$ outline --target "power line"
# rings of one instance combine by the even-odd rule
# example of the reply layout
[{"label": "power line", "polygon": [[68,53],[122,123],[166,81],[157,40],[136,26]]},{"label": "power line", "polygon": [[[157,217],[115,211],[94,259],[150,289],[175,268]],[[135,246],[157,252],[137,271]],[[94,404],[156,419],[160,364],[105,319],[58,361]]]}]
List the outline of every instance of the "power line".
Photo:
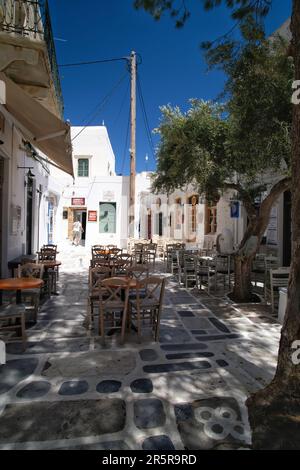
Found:
[{"label": "power line", "polygon": [[114,86],[110,92],[106,95],[96,107],[96,111],[94,112],[92,116],[85,125],[80,131],[72,140],[72,142],[88,127],[99,113],[99,112],[103,110],[104,107],[109,99],[113,94],[126,77],[128,72],[126,70],[126,72]]},{"label": "power line", "polygon": [[115,58],[100,60],[93,61],[89,61],[74,63],[65,64],[57,65],[62,68],[65,67],[74,67],[79,66],[92,65],[97,64],[110,62],[119,61],[123,60],[128,62],[131,59],[128,57],[122,57],[118,58]]},{"label": "power line", "polygon": [[140,79],[138,73],[137,76],[138,92],[141,105],[144,122],[148,141],[152,156],[155,164],[156,164],[155,157],[154,143],[153,142],[152,135],[146,110],[145,103],[142,91]]},{"label": "power line", "polygon": [[128,93],[130,86],[130,81],[128,81],[128,82],[123,99],[122,100],[121,105],[116,118],[114,122],[113,126],[115,126],[119,119],[125,104]]}]

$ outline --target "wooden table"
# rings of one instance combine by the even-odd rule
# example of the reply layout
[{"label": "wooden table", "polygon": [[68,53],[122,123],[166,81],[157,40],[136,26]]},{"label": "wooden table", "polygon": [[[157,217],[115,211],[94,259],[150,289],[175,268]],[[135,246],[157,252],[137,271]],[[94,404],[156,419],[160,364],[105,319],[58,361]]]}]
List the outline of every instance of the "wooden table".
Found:
[{"label": "wooden table", "polygon": [[43,286],[44,282],[42,279],[32,278],[10,278],[6,279],[0,279],[0,291],[16,291],[16,302],[17,304],[21,303],[21,291],[29,289],[37,289]]}]

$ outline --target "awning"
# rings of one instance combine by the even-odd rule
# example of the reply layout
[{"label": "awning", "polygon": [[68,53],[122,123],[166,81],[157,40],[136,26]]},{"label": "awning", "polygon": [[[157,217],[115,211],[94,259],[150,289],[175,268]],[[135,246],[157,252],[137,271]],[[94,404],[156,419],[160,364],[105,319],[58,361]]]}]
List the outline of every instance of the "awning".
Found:
[{"label": "awning", "polygon": [[67,173],[73,176],[72,148],[69,124],[65,123],[45,108],[37,101],[32,98],[16,84],[3,73],[0,71],[0,80],[4,81],[6,85],[6,109],[13,115],[27,139],[36,147],[42,151],[54,164]]}]

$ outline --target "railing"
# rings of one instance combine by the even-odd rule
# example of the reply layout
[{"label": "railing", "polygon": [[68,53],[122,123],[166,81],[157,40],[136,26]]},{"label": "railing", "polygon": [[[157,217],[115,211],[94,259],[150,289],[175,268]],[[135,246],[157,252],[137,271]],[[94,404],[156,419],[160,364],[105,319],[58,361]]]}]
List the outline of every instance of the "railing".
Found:
[{"label": "railing", "polygon": [[0,0],[0,32],[6,32],[16,36],[21,36],[46,42],[53,81],[55,88],[61,115],[63,115],[63,104],[62,93],[57,63],[55,47],[48,4],[48,0]]}]

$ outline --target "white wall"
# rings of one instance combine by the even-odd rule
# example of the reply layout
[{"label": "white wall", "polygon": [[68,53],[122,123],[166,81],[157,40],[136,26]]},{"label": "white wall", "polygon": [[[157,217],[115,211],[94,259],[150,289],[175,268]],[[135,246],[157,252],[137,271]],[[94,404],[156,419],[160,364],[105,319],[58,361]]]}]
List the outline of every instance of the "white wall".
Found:
[{"label": "white wall", "polygon": [[[4,142],[0,147],[0,154],[4,161],[4,177],[3,200],[2,226],[3,230],[2,237],[2,275],[8,274],[7,266],[7,262],[25,253],[26,245],[26,223],[27,201],[26,187],[28,168],[17,168],[20,167],[31,167],[31,171],[34,175],[33,198],[32,252],[33,254],[38,250],[39,239],[41,241],[45,239],[45,233],[42,224],[45,196],[48,184],[48,177],[46,172],[42,167],[40,163],[31,158],[24,148],[23,137],[15,122],[13,117],[0,105],[0,111],[5,119],[4,132],[0,132],[0,139]],[[41,184],[42,192],[41,205],[39,209],[39,196],[38,191]],[[17,207],[21,216],[18,222],[15,216],[16,212]]]},{"label": "white wall", "polygon": [[[83,180],[91,180],[97,176],[115,176],[115,157],[108,134],[107,128],[104,126],[91,126],[86,128],[80,127],[71,127],[71,134],[73,149],[73,160],[76,183],[83,182]],[[89,158],[89,178],[77,178],[78,157]]]}]

